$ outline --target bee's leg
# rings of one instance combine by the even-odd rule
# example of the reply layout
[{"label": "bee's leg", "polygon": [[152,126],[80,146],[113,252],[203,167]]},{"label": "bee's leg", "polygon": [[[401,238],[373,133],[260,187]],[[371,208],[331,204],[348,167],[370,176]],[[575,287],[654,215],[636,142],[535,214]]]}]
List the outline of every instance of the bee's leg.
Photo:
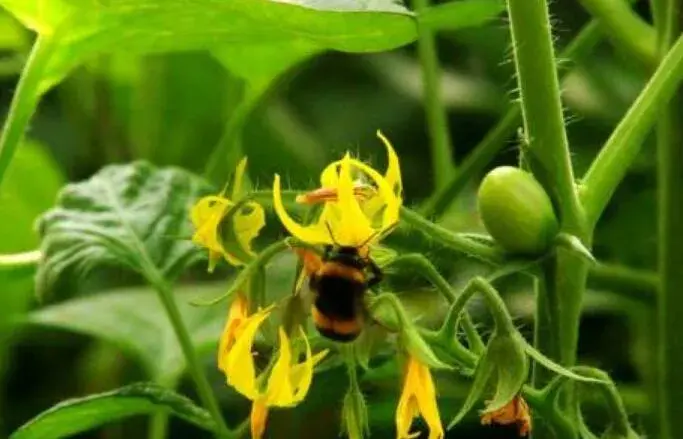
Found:
[{"label": "bee's leg", "polygon": [[372,288],[378,285],[382,280],[384,276],[382,270],[372,259],[368,259],[368,266],[370,270],[372,277],[369,278],[367,282],[367,287]]}]

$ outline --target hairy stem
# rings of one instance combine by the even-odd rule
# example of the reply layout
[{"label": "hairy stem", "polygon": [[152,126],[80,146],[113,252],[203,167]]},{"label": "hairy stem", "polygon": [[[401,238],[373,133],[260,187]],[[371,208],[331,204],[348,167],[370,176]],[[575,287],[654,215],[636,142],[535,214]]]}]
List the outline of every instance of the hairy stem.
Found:
[{"label": "hairy stem", "polygon": [[[589,248],[590,234],[586,226],[584,214],[575,186],[569,147],[564,124],[548,10],[546,0],[507,0],[516,70],[520,92],[527,148],[525,155],[533,173],[551,197],[559,213],[562,231],[576,236]],[[557,346],[556,352],[548,353],[566,367],[575,364],[581,306],[587,275],[587,262],[575,254],[559,249],[554,259],[547,262],[543,275],[545,283],[545,299],[538,302],[537,316],[541,313],[547,313],[539,322],[547,322],[552,333],[548,335],[550,343]],[[576,413],[571,413],[570,417],[576,420]],[[576,406],[568,401],[567,407]]]},{"label": "hairy stem", "polygon": [[[440,76],[435,37],[432,31],[425,25],[418,20],[417,24],[418,38],[418,51],[421,67],[426,116],[431,148],[432,168],[436,187],[441,188],[448,181],[454,170],[452,155],[452,145],[448,125],[446,111],[441,98]],[[429,0],[413,0],[415,10],[418,14],[429,7]]]},{"label": "hairy stem", "polygon": [[[441,216],[476,174],[482,172],[495,156],[512,137],[517,129],[521,124],[521,108],[518,102],[510,102],[504,115],[466,158],[444,186],[437,189],[433,195],[425,202],[420,211],[425,217]],[[559,58],[563,60],[576,61],[586,55],[596,44],[601,37],[597,21],[593,20],[581,29],[575,38],[561,51]],[[570,71],[568,68],[561,70],[561,76]]]}]

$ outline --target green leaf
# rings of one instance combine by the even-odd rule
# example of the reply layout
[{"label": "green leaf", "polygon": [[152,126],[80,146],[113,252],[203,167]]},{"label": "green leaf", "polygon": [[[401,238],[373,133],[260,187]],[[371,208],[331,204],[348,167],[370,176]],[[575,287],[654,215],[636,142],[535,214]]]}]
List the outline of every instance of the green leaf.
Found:
[{"label": "green leaf", "polygon": [[35,417],[12,434],[10,439],[55,439],[69,437],[111,422],[132,416],[166,411],[199,427],[208,430],[213,430],[213,422],[208,412],[197,406],[189,399],[170,390],[151,383],[136,383],[116,390],[62,402]]},{"label": "green leaf", "polygon": [[43,240],[41,247],[44,257],[37,274],[37,293],[41,296],[61,278],[72,273],[81,279],[94,267],[101,265],[124,266],[145,276],[153,284],[159,277],[171,281],[203,254],[189,239],[192,229],[189,219],[189,209],[196,199],[207,190],[202,180],[180,169],[158,169],[147,163],[138,162],[130,165],[113,165],[104,168],[89,180],[67,186],[62,190],[56,207],[45,214],[38,224]]},{"label": "green leaf", "polygon": [[182,0],[120,0],[108,2],[76,1],[1,0],[0,3],[27,25],[56,41],[56,47],[51,57],[45,73],[46,82],[43,88],[61,79],[70,69],[99,53],[126,51],[134,53],[153,53],[199,49],[220,49],[231,46],[250,47],[273,43],[277,45],[301,42],[304,46],[353,52],[381,51],[401,46],[413,41],[416,35],[415,24],[408,10],[391,1],[375,1],[366,7],[353,0],[337,0],[333,2],[306,0],[283,2],[268,0],[251,0],[229,1],[201,0],[189,2]]},{"label": "green leaf", "polygon": [[[167,316],[157,296],[152,290],[144,288],[136,288],[111,291],[70,300],[59,304],[45,307],[28,315],[28,323],[37,325],[63,329],[110,341],[141,362],[149,377],[163,383],[174,383],[185,370],[186,363],[176,336]],[[199,353],[207,353],[215,349],[227,312],[225,306],[201,307],[193,307],[188,303],[199,295],[217,294],[225,285],[199,286],[178,287],[174,295],[194,346]]]},{"label": "green leaf", "polygon": [[418,16],[418,20],[424,25],[434,30],[455,30],[470,27],[480,26],[498,17],[505,9],[505,5],[503,1],[495,0],[469,0],[467,1],[452,1],[431,7]]},{"label": "green leaf", "polygon": [[213,50],[212,54],[224,67],[236,76],[245,80],[252,90],[251,93],[264,92],[274,79],[296,64],[324,50],[324,48],[303,38],[298,38],[290,41],[259,43],[252,43],[241,45],[232,45]]}]

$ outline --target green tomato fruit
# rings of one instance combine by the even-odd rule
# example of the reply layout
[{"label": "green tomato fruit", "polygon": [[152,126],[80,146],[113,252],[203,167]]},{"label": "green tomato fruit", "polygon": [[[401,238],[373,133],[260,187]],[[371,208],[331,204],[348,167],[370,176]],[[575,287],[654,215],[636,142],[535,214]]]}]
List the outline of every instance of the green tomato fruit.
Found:
[{"label": "green tomato fruit", "polygon": [[540,184],[528,173],[515,167],[503,166],[494,169],[486,175],[481,184],[478,193],[478,207],[481,218],[489,234],[507,251],[514,254],[535,255],[540,254],[547,250],[560,229],[550,199]]}]

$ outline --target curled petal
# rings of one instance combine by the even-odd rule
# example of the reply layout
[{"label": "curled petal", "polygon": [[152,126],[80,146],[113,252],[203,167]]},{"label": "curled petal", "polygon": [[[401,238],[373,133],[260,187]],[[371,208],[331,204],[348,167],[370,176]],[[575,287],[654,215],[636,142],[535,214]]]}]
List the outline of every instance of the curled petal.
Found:
[{"label": "curled petal", "polygon": [[388,165],[387,170],[384,177],[394,194],[400,197],[402,194],[402,184],[399,161],[398,157],[389,140],[378,130],[376,134],[385,146],[387,151]]},{"label": "curled petal", "polygon": [[435,387],[428,367],[411,356],[408,361],[401,398],[397,407],[396,416],[397,433],[399,437],[412,437],[409,431],[413,418],[419,415],[424,419],[429,428],[429,439],[442,439],[444,435],[437,404]]},{"label": "curled petal", "polygon": [[235,341],[242,332],[242,327],[245,323],[248,315],[248,303],[246,297],[239,292],[230,306],[226,323],[220,339],[217,362],[219,370],[228,373],[228,355],[233,346]]},{"label": "curled petal", "polygon": [[402,200],[400,196],[396,195],[384,177],[375,170],[361,161],[353,160],[353,165],[359,168],[371,178],[377,186],[378,191],[378,195],[384,202],[384,210],[381,225],[381,230],[384,230],[392,226],[398,222]]},{"label": "curled petal", "polygon": [[226,210],[234,204],[231,201],[225,198],[218,196],[207,196],[202,198],[192,207],[191,214],[191,220],[196,230],[192,239],[195,243],[205,247],[212,251],[221,252],[222,248],[218,240],[217,233],[218,225]]},{"label": "curled petal", "polygon": [[302,241],[313,244],[334,244],[326,232],[324,228],[317,225],[307,227],[303,226],[292,219],[287,212],[282,201],[280,180],[280,176],[276,174],[273,187],[273,194],[274,208],[280,220],[285,227],[293,236]]},{"label": "curled petal", "polygon": [[327,353],[326,350],[319,353],[314,357],[312,354],[311,347],[308,339],[302,328],[299,328],[300,333],[305,343],[306,349],[306,355],[303,363],[295,366],[290,373],[290,380],[294,390],[293,403],[297,404],[305,398],[312,382],[313,374],[313,369],[316,364],[324,358]]},{"label": "curled petal", "polygon": [[[253,240],[257,237],[260,231],[265,225],[265,212],[262,206],[256,202],[250,201],[244,205],[240,211],[235,213],[233,217],[233,228],[235,236],[241,249],[249,255],[253,255],[251,244]],[[225,256],[229,263],[236,266],[242,265],[246,262],[239,259],[227,252],[224,252]]]},{"label": "curled petal", "polygon": [[280,344],[278,357],[269,377],[266,390],[266,404],[269,406],[275,406],[284,407],[293,405],[293,392],[290,380],[291,362],[292,358],[291,351],[290,342],[283,328],[279,327],[279,334]]},{"label": "curled petal", "polygon": [[263,321],[267,318],[272,310],[272,306],[254,314],[246,320],[240,336],[235,342],[228,355],[227,362],[227,383],[237,391],[252,401],[256,400],[259,396],[259,392],[256,384],[256,378],[254,361],[252,355],[252,349],[255,337],[259,327]]},{"label": "curled petal", "polygon": [[334,237],[340,245],[358,247],[367,241],[374,233],[369,221],[363,212],[354,194],[354,184],[351,174],[351,166],[354,161],[350,157],[348,152],[342,160],[339,176],[338,193],[338,202],[335,207],[341,223],[336,227],[331,227],[338,236]]}]

